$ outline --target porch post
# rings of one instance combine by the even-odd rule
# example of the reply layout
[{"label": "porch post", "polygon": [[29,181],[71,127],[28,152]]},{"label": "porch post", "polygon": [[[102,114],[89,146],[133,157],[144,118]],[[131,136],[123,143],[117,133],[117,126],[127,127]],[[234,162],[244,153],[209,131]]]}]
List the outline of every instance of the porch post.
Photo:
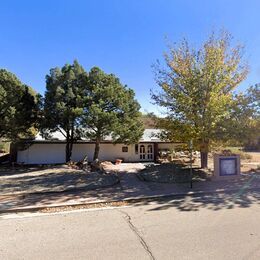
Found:
[{"label": "porch post", "polygon": [[158,143],[154,143],[154,162],[156,162],[158,154]]}]

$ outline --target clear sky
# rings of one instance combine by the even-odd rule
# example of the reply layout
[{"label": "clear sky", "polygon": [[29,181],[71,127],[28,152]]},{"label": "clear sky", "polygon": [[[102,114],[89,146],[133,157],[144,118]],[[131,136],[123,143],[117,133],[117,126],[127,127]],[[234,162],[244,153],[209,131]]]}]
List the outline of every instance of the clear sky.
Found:
[{"label": "clear sky", "polygon": [[162,59],[162,54],[166,49],[165,35],[171,42],[178,42],[183,36],[196,45],[204,41],[212,30],[224,28],[231,32],[235,39],[246,45],[246,54],[251,70],[247,80],[240,85],[240,91],[251,85],[260,82],[260,0],[138,0],[37,0],[2,0],[0,7],[0,22],[1,26],[0,47],[0,67],[5,68],[14,73],[25,83],[31,86],[37,91],[43,94],[45,90],[45,76],[53,66],[62,66],[76,59],[88,70],[95,65],[107,72],[116,74],[123,83],[134,89],[143,111],[158,111],[150,103],[150,89],[156,88],[151,66],[157,59]]}]

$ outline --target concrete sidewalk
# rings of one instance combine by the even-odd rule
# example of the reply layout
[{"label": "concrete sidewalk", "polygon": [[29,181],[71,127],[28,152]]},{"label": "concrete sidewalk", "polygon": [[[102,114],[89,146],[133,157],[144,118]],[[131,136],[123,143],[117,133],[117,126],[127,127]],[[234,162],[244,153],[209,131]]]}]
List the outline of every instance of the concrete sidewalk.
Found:
[{"label": "concrete sidewalk", "polygon": [[0,212],[7,212],[24,211],[36,209],[40,209],[50,207],[67,206],[108,202],[128,200],[135,200],[147,198],[157,198],[165,196],[177,196],[194,195],[210,193],[223,193],[231,191],[235,192],[239,195],[254,190],[253,196],[260,196],[260,175],[245,175],[233,180],[209,181],[201,181],[193,183],[193,188],[191,189],[189,183],[181,184],[170,184],[146,182],[140,181],[136,175],[132,173],[119,173],[120,184],[107,188],[85,191],[84,190],[37,194],[29,194],[0,196]]}]

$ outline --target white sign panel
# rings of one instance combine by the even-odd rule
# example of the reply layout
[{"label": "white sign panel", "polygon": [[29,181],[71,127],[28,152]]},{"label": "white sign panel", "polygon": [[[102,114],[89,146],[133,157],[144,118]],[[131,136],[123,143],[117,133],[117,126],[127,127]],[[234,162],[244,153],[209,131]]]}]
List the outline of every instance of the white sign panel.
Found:
[{"label": "white sign panel", "polygon": [[220,175],[223,176],[237,175],[237,163],[236,158],[220,158]]}]

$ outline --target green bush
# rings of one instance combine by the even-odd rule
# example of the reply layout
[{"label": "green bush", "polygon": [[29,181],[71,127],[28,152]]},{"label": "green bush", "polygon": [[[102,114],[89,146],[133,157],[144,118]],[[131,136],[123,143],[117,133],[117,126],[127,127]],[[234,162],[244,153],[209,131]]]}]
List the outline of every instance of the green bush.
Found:
[{"label": "green bush", "polygon": [[9,143],[4,142],[0,141],[0,153],[5,153],[9,152]]},{"label": "green bush", "polygon": [[240,154],[240,158],[246,160],[252,159],[252,156],[249,154],[242,152],[240,153],[238,154]]},{"label": "green bush", "polygon": [[225,151],[230,153],[231,154],[236,154],[240,155],[240,158],[244,160],[248,160],[253,158],[252,157],[251,155],[246,153],[242,151],[242,147],[226,147],[224,150],[223,148],[221,152]]}]

